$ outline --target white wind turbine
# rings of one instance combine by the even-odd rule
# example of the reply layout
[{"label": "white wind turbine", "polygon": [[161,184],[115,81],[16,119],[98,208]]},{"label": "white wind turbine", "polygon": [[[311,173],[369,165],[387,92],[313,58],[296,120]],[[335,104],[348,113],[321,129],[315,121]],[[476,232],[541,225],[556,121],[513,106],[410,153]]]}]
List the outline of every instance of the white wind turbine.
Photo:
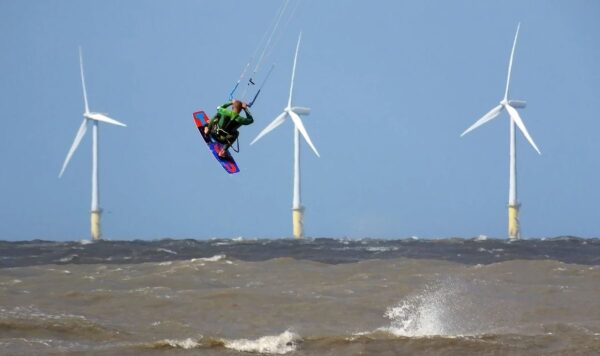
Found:
[{"label": "white wind turbine", "polygon": [[91,215],[91,234],[93,240],[99,240],[101,237],[100,220],[101,210],[99,206],[99,182],[98,178],[99,174],[98,163],[98,140],[99,122],[104,122],[110,124],[127,127],[126,125],[101,113],[93,112],[89,111],[84,75],[83,62],[81,48],[79,48],[80,66],[81,77],[85,110],[83,114],[84,119],[76,135],[73,143],[69,150],[58,177],[61,178],[70,160],[85,134],[90,123],[92,124],[92,135],[93,141],[92,146],[93,150],[92,169],[92,192]]},{"label": "white wind turbine", "polygon": [[310,115],[310,108],[292,106],[292,97],[297,59],[301,38],[300,33],[297,43],[294,59],[289,96],[287,105],[282,113],[278,116],[264,129],[257,136],[251,143],[251,145],[283,123],[288,116],[294,122],[294,179],[293,202],[292,213],[293,211],[293,237],[300,238],[304,236],[303,227],[303,218],[304,208],[301,204],[300,191],[300,144],[299,135],[300,133],[317,156],[321,157],[313,144],[305,128],[299,115]]},{"label": "white wind turbine", "polygon": [[500,103],[486,114],[470,127],[461,134],[461,137],[478,127],[495,118],[505,109],[508,113],[510,117],[510,165],[508,215],[508,232],[510,240],[520,239],[520,229],[518,215],[520,205],[517,199],[516,166],[516,146],[515,125],[517,126],[530,144],[540,155],[541,153],[528,132],[516,108],[523,108],[527,105],[525,101],[512,100],[508,100],[509,86],[513,60],[520,24],[519,22],[515,36],[512,48],[509,62],[507,79],[504,97]]}]

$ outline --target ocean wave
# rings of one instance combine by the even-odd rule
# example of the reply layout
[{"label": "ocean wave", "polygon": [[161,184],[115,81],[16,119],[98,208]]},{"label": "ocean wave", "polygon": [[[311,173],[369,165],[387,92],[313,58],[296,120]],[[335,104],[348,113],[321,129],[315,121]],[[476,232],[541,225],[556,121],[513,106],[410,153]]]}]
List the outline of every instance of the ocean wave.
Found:
[{"label": "ocean wave", "polygon": [[17,307],[11,310],[0,308],[0,330],[7,334],[29,336],[33,335],[42,336],[54,335],[58,334],[62,337],[70,337],[96,340],[97,339],[109,340],[118,338],[122,333],[118,330],[108,328],[81,315],[63,314],[54,314],[46,313],[34,308],[28,307]]},{"label": "ocean wave", "polygon": [[191,262],[195,262],[199,261],[206,262],[217,262],[226,259],[227,256],[223,254],[218,254],[220,255],[215,255],[211,257],[198,258],[194,258],[189,261]]},{"label": "ocean wave", "polygon": [[393,247],[377,246],[370,246],[365,248],[365,250],[369,252],[383,252],[394,251],[398,250],[398,247],[392,246]]},{"label": "ocean wave", "polygon": [[[447,335],[408,336],[396,335],[379,331],[349,336],[341,335],[302,337],[288,330],[279,335],[266,336],[255,339],[239,339],[231,340],[215,338],[206,338],[164,339],[148,345],[141,345],[136,348],[196,350],[217,350],[227,349],[239,352],[266,355],[280,355],[297,352],[301,354],[314,355],[330,354],[335,355],[360,354],[421,354],[425,350],[434,354],[511,354],[522,355],[552,353],[565,354],[581,354],[581,350],[588,350],[582,354],[594,354],[600,345],[600,339],[591,335],[586,335],[570,328],[563,330],[568,334],[560,336],[552,332],[532,335],[513,334]],[[564,339],[571,341],[566,343],[558,341]]]},{"label": "ocean wave", "polygon": [[227,348],[243,352],[248,352],[266,354],[284,354],[295,351],[300,338],[297,334],[289,330],[287,330],[278,335],[268,336],[264,336],[254,340],[248,339],[224,340],[224,346]]},{"label": "ocean wave", "polygon": [[285,354],[296,351],[298,345],[301,340],[300,336],[289,330],[287,330],[278,335],[269,335],[260,337],[256,339],[235,339],[213,338],[200,336],[196,338],[174,339],[164,339],[145,346],[155,349],[183,349],[187,350],[194,349],[203,349],[224,348],[241,352],[278,355]]},{"label": "ocean wave", "polygon": [[5,355],[34,355],[59,354],[67,354],[71,352],[78,353],[84,353],[95,347],[94,342],[85,342],[69,340],[62,340],[54,338],[18,337],[4,337],[0,339],[0,354]]},{"label": "ocean wave", "polygon": [[59,259],[60,260],[55,260],[55,262],[63,264],[68,263],[73,263],[78,261],[79,259],[79,255],[75,254],[70,254],[72,255],[69,255]]},{"label": "ocean wave", "polygon": [[202,341],[202,336],[198,339],[187,338],[182,340],[172,339],[164,339],[151,344],[149,348],[160,349],[171,349],[169,348],[178,349],[185,349],[187,350],[192,349],[199,348],[203,346]]},{"label": "ocean wave", "polygon": [[[506,260],[529,259],[543,259],[558,260],[569,263],[600,265],[600,239],[585,239],[568,236],[544,239],[526,239],[513,242],[480,236],[472,238],[418,239],[411,238],[399,239],[345,239],[321,238],[297,240],[287,239],[256,239],[180,240],[166,239],[150,241],[102,241],[91,244],[82,244],[78,242],[51,242],[41,241],[7,242],[0,241],[0,268],[50,264],[95,264],[100,263],[113,264],[161,262],[176,260],[212,262],[220,256],[249,261],[261,261],[282,257],[310,260],[332,264],[349,263],[370,259],[413,258],[423,258],[454,261],[469,264],[487,264]],[[480,248],[498,253],[482,254]]]}]

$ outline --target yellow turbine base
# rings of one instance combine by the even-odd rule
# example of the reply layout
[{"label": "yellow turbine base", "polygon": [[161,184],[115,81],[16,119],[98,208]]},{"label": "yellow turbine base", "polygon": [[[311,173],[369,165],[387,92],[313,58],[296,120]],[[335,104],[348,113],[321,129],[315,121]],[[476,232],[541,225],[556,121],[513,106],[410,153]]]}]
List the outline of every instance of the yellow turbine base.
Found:
[{"label": "yellow turbine base", "polygon": [[95,240],[100,240],[101,238],[101,227],[100,229],[101,212],[99,211],[92,211],[91,214],[91,231],[92,239]]},{"label": "yellow turbine base", "polygon": [[293,234],[294,238],[298,239],[304,237],[303,224],[303,215],[304,209],[302,208],[298,208],[300,209],[293,209]]},{"label": "yellow turbine base", "polygon": [[518,216],[519,210],[519,205],[509,205],[508,210],[508,229],[509,239],[514,240],[520,239],[520,228]]}]

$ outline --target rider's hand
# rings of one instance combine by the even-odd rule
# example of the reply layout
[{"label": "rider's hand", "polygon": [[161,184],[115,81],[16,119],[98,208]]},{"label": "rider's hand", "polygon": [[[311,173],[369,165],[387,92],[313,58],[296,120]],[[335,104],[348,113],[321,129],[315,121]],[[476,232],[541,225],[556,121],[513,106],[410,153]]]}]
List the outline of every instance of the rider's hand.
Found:
[{"label": "rider's hand", "polygon": [[243,102],[242,103],[242,107],[243,109],[247,109],[247,103]]}]

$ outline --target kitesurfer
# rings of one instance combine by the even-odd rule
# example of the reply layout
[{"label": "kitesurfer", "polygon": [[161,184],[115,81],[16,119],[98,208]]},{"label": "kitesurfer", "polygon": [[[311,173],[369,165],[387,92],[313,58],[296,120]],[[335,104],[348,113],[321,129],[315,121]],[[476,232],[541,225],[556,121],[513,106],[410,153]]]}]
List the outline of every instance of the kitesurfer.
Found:
[{"label": "kitesurfer", "polygon": [[[208,126],[205,127],[205,134],[210,134],[216,141],[221,143],[224,145],[218,153],[219,157],[226,157],[228,148],[237,140],[239,133],[238,128],[242,125],[248,125],[253,123],[253,118],[246,103],[235,99],[218,107],[217,108],[217,112],[210,121]],[[239,115],[243,109],[245,116]]]}]

